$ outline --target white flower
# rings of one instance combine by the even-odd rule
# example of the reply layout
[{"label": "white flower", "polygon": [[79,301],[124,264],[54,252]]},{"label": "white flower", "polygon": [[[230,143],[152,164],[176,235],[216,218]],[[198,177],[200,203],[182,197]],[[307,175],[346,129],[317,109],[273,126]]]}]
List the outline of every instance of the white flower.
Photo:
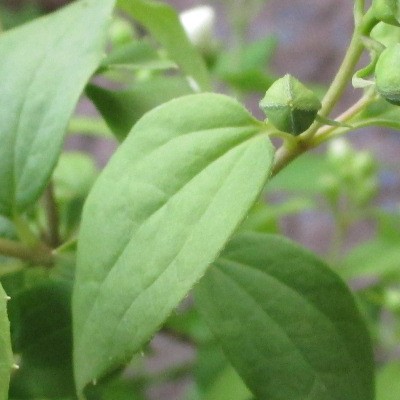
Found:
[{"label": "white flower", "polygon": [[214,37],[215,17],[215,10],[210,6],[200,6],[185,11],[180,14],[180,21],[190,40],[195,46],[202,48],[208,48]]}]

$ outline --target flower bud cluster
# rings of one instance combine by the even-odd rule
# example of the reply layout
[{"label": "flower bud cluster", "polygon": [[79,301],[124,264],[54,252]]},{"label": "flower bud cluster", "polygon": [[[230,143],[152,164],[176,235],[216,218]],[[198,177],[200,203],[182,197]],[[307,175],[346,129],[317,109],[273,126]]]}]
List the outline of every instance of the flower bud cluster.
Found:
[{"label": "flower bud cluster", "polygon": [[356,151],[350,146],[349,142],[342,138],[330,142],[327,153],[328,162],[331,172],[327,172],[323,177],[321,182],[324,193],[331,204],[338,204],[344,197],[357,208],[365,206],[374,198],[378,190],[378,186],[377,167],[372,155],[368,152],[364,151]]}]

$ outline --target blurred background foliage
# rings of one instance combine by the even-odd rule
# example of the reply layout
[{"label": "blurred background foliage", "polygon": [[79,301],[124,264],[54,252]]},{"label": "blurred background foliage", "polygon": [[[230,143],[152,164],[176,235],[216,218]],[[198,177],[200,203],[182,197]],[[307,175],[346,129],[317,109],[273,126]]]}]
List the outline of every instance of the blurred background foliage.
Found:
[{"label": "blurred background foliage", "polygon": [[[398,399],[400,368],[400,189],[400,133],[391,129],[366,128],[332,142],[318,150],[299,158],[272,180],[241,229],[285,234],[322,255],[352,287],[369,324],[375,346],[378,365],[378,400]],[[312,1],[210,0],[216,14],[214,33],[200,48],[210,70],[216,90],[223,91],[244,101],[256,116],[262,117],[257,105],[264,92],[277,77],[290,73],[311,85],[321,97],[339,64],[352,28],[352,4],[346,0]],[[101,167],[138,118],[146,111],[169,99],[193,91],[191,87],[174,69],[167,57],[160,57],[159,48],[150,40],[132,48],[136,65],[107,72],[89,85],[70,127],[71,135],[53,177],[54,193],[59,209],[61,238],[68,241],[76,234],[83,202]],[[90,395],[92,399],[172,398],[249,400],[249,394],[224,357],[189,300],[168,320],[161,334],[157,336],[146,351],[146,358],[138,356],[127,370],[125,381],[98,387]],[[45,284],[41,278],[49,273],[41,270],[24,274],[17,263],[6,259],[2,263],[2,282],[7,292],[17,295],[19,299],[10,315],[21,326],[29,326],[31,334],[42,320],[24,314],[24,306],[45,293],[51,301],[46,307],[59,309],[60,320],[50,322],[56,327],[69,324],[68,304],[73,260],[67,257],[52,273],[52,282]],[[45,396],[36,385],[38,378],[53,383],[66,376],[72,380],[69,356],[61,369],[51,372],[47,368],[55,363],[50,354],[45,355],[46,369],[37,364],[34,351],[24,348],[25,339],[16,333],[13,340],[21,352],[27,352],[32,368],[22,370],[13,381],[13,398],[25,398],[25,389],[33,390],[37,396]],[[54,0],[0,0],[0,18],[2,29],[6,30],[58,8],[67,2]],[[118,64],[118,47],[146,33],[139,26],[127,28],[127,20],[119,18],[114,21],[110,34],[114,58],[107,58],[103,66]],[[353,103],[358,93],[350,87],[336,114]],[[199,1],[170,0],[179,11],[198,5]],[[0,220],[0,234],[5,237],[16,236],[7,221]],[[43,209],[31,210],[31,218],[43,221]],[[62,285],[63,291],[54,292],[52,287]],[[61,356],[67,351],[62,347],[57,350]],[[10,279],[9,271],[20,276]],[[67,386],[62,396],[70,396]],[[226,387],[232,388],[232,395],[225,391]],[[71,340],[67,329],[65,340]],[[195,377],[188,375],[193,368]],[[155,98],[154,93],[163,93]]]}]

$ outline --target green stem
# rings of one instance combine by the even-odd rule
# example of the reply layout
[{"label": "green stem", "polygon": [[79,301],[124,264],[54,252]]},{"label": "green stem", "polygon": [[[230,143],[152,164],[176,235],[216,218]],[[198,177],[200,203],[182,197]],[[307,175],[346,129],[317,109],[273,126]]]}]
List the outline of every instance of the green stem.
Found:
[{"label": "green stem", "polygon": [[[348,122],[352,118],[359,113],[368,105],[372,102],[377,98],[369,93],[363,96],[354,104],[338,117],[337,116],[336,121],[343,123]],[[353,126],[349,127],[336,127],[326,126],[319,129],[316,133],[312,141],[313,148],[324,142],[332,137],[337,136],[337,132],[340,132],[341,134],[353,129]]]},{"label": "green stem", "polygon": [[[377,21],[373,15],[372,11],[370,10],[361,18],[356,19],[357,24],[355,28],[347,51],[340,67],[322,102],[322,107],[319,114],[324,117],[328,117],[331,112],[339,100],[352,77],[355,68],[363,52],[364,48],[363,43],[361,39],[363,35],[368,35],[372,28],[376,25]],[[319,122],[315,122],[308,130],[298,137],[297,145],[288,148],[285,144],[276,152],[274,164],[272,171],[272,177],[276,174],[292,161],[308,150],[314,147],[313,138],[322,126]]]},{"label": "green stem", "polygon": [[59,246],[60,242],[59,227],[59,220],[58,209],[55,198],[54,193],[54,187],[51,181],[45,191],[44,198],[44,202],[46,213],[48,225],[48,242],[50,246],[55,247]]},{"label": "green stem", "polygon": [[355,28],[347,51],[340,67],[322,102],[322,107],[319,113],[324,116],[328,116],[342,95],[352,77],[355,68],[364,50],[364,45],[362,39],[362,35],[368,35],[377,22],[371,11],[368,11],[363,18]]},{"label": "green stem", "polygon": [[[355,129],[355,125],[350,128],[344,127],[323,126],[319,129],[311,140],[307,141],[294,140],[279,149],[276,154],[272,175],[273,177],[290,162],[308,150],[317,146],[331,138]],[[367,105],[376,100],[376,97],[369,94],[367,94],[362,97],[352,106],[339,116],[335,120],[345,123],[364,109]]]},{"label": "green stem", "polygon": [[4,256],[9,257],[16,258],[28,262],[44,265],[50,265],[54,263],[54,257],[51,251],[46,245],[40,244],[34,247],[31,247],[18,242],[2,238],[0,238],[0,254]]}]

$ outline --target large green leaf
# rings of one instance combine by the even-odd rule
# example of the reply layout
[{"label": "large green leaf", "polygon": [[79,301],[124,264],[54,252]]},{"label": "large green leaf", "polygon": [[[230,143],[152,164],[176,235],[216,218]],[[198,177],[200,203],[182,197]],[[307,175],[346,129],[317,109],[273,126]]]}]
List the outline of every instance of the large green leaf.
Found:
[{"label": "large green leaf", "polygon": [[0,283],[0,400],[8,400],[8,392],[10,377],[11,372],[13,363],[13,356],[11,347],[10,330],[9,322],[7,314],[7,296]]},{"label": "large green leaf", "polygon": [[205,64],[198,52],[194,48],[190,42],[181,24],[178,16],[174,9],[167,4],[158,1],[140,0],[118,0],[118,5],[125,11],[130,14],[140,23],[149,30],[156,39],[165,47],[168,52],[170,57],[180,66],[186,75],[194,79],[202,90],[210,90],[210,81]]},{"label": "large green leaf", "polygon": [[201,94],[182,97],[160,106],[144,116],[135,126],[103,172],[89,195],[84,210],[78,245],[78,262],[73,304],[75,350],[75,371],[78,390],[82,391],[85,385],[124,363],[148,340],[216,257],[255,201],[267,179],[273,158],[273,148],[264,130],[264,125],[255,119],[237,102],[225,96],[213,94]]},{"label": "large green leaf", "polygon": [[0,79],[2,87],[0,94],[0,180],[0,214],[10,215],[15,211],[21,211],[33,203],[40,195],[50,176],[61,149],[69,118],[73,112],[79,97],[86,83],[99,64],[103,55],[107,28],[115,0],[89,0],[76,2],[60,11],[21,27],[2,34],[0,38],[0,52],[2,59],[0,66]]},{"label": "large green leaf", "polygon": [[368,333],[357,309],[353,298],[346,286],[327,266],[313,255],[287,240],[277,236],[253,233],[240,235],[232,240],[214,266],[210,268],[197,287],[197,302],[212,331],[219,340],[227,356],[257,398],[272,400],[290,399],[295,400],[372,400],[374,396],[374,384],[372,351]]}]

